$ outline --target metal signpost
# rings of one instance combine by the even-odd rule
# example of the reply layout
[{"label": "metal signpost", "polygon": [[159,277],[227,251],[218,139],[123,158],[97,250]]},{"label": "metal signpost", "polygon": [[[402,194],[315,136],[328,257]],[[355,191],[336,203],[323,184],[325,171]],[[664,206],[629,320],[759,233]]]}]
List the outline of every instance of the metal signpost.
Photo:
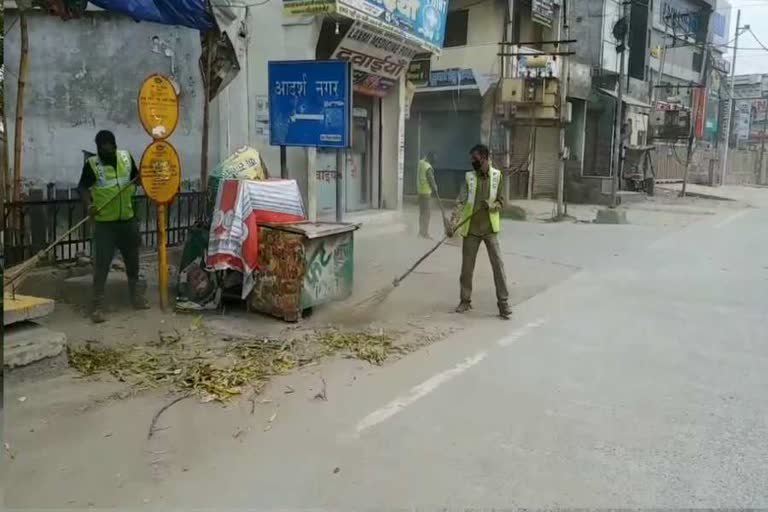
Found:
[{"label": "metal signpost", "polygon": [[[312,148],[332,148],[337,150],[336,195],[336,222],[342,221],[341,203],[344,150],[350,146],[351,140],[350,131],[352,107],[352,65],[346,61],[270,61],[268,65],[270,144],[281,148],[281,177],[287,176],[286,147],[293,146]],[[309,181],[314,180],[316,176],[308,176]]]},{"label": "metal signpost", "polygon": [[156,203],[158,232],[158,276],[161,309],[165,310],[168,305],[167,222],[167,208],[173,201],[179,190],[181,181],[181,163],[176,149],[166,140],[175,130],[178,123],[179,113],[178,97],[172,82],[167,77],[156,74],[145,79],[140,91],[138,103],[140,120],[144,128],[154,140],[144,151],[140,165],[140,178],[142,187],[149,198]]}]

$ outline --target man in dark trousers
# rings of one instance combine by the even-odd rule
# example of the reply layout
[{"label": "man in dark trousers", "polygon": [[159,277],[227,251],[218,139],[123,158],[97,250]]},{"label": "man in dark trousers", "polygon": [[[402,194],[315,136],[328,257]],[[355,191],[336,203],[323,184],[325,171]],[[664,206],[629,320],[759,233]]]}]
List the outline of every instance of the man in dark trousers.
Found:
[{"label": "man in dark trousers", "polygon": [[[474,270],[478,251],[481,243],[485,244],[492,268],[499,312],[502,318],[509,319],[512,313],[508,303],[508,291],[503,260],[497,236],[501,226],[501,211],[504,206],[503,177],[501,171],[492,167],[489,158],[489,150],[486,145],[478,144],[470,150],[471,162],[473,170],[466,173],[454,213],[452,225],[457,227],[463,238],[462,251],[462,261],[460,281],[460,303],[455,312],[464,313],[472,309],[471,302]],[[448,236],[452,236],[456,228],[449,226],[446,230]]]},{"label": "man in dark trousers", "polygon": [[104,322],[104,296],[106,282],[116,248],[120,251],[125,265],[132,305],[137,310],[148,309],[148,304],[139,286],[139,259],[140,235],[132,200],[136,190],[136,182],[139,174],[136,164],[129,152],[125,150],[118,150],[114,134],[109,131],[100,131],[95,138],[97,154],[87,159],[83,168],[78,187],[83,201],[89,213],[95,221],[95,228],[92,242],[94,255],[92,320],[95,324]]}]

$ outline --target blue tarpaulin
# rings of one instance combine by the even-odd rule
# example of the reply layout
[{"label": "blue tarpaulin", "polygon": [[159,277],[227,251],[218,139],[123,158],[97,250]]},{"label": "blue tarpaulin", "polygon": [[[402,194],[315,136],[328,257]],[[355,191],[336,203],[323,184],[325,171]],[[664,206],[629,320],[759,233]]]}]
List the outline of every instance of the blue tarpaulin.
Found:
[{"label": "blue tarpaulin", "polygon": [[138,21],[147,21],[169,25],[178,25],[205,31],[215,28],[215,22],[207,7],[207,2],[203,0],[90,0],[92,4],[109,11],[117,11],[128,15]]}]

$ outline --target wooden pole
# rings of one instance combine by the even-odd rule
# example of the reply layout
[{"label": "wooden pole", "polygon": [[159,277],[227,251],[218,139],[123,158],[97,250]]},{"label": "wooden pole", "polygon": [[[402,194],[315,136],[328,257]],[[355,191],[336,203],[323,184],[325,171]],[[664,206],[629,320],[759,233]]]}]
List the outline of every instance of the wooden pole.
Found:
[{"label": "wooden pole", "polygon": [[160,306],[162,311],[166,311],[168,304],[168,286],[169,278],[168,270],[167,249],[166,245],[167,241],[167,205],[163,204],[157,204],[158,243],[158,279]]},{"label": "wooden pole", "polygon": [[19,11],[20,37],[20,57],[17,87],[16,108],[16,115],[14,145],[13,189],[12,196],[14,201],[18,201],[20,198],[22,187],[23,142],[24,104],[24,97],[28,71],[28,55],[29,43],[27,21],[26,16],[23,11]]}]

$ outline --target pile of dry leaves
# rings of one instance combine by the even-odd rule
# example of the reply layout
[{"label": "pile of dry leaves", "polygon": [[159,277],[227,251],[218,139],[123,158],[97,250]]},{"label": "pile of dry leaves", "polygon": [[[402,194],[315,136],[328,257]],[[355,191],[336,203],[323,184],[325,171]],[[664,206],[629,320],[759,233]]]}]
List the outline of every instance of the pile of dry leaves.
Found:
[{"label": "pile of dry leaves", "polygon": [[394,344],[394,338],[386,333],[346,332],[336,330],[314,331],[300,339],[288,340],[260,339],[212,340],[196,325],[187,333],[161,334],[158,342],[145,345],[110,347],[91,344],[68,347],[69,364],[85,376],[109,374],[122,381],[131,383],[139,389],[166,387],[174,391],[195,395],[204,401],[227,401],[249,389],[259,393],[272,376],[281,375],[297,367],[311,363],[320,357],[339,353],[379,365],[392,355],[401,354],[405,351]]}]

